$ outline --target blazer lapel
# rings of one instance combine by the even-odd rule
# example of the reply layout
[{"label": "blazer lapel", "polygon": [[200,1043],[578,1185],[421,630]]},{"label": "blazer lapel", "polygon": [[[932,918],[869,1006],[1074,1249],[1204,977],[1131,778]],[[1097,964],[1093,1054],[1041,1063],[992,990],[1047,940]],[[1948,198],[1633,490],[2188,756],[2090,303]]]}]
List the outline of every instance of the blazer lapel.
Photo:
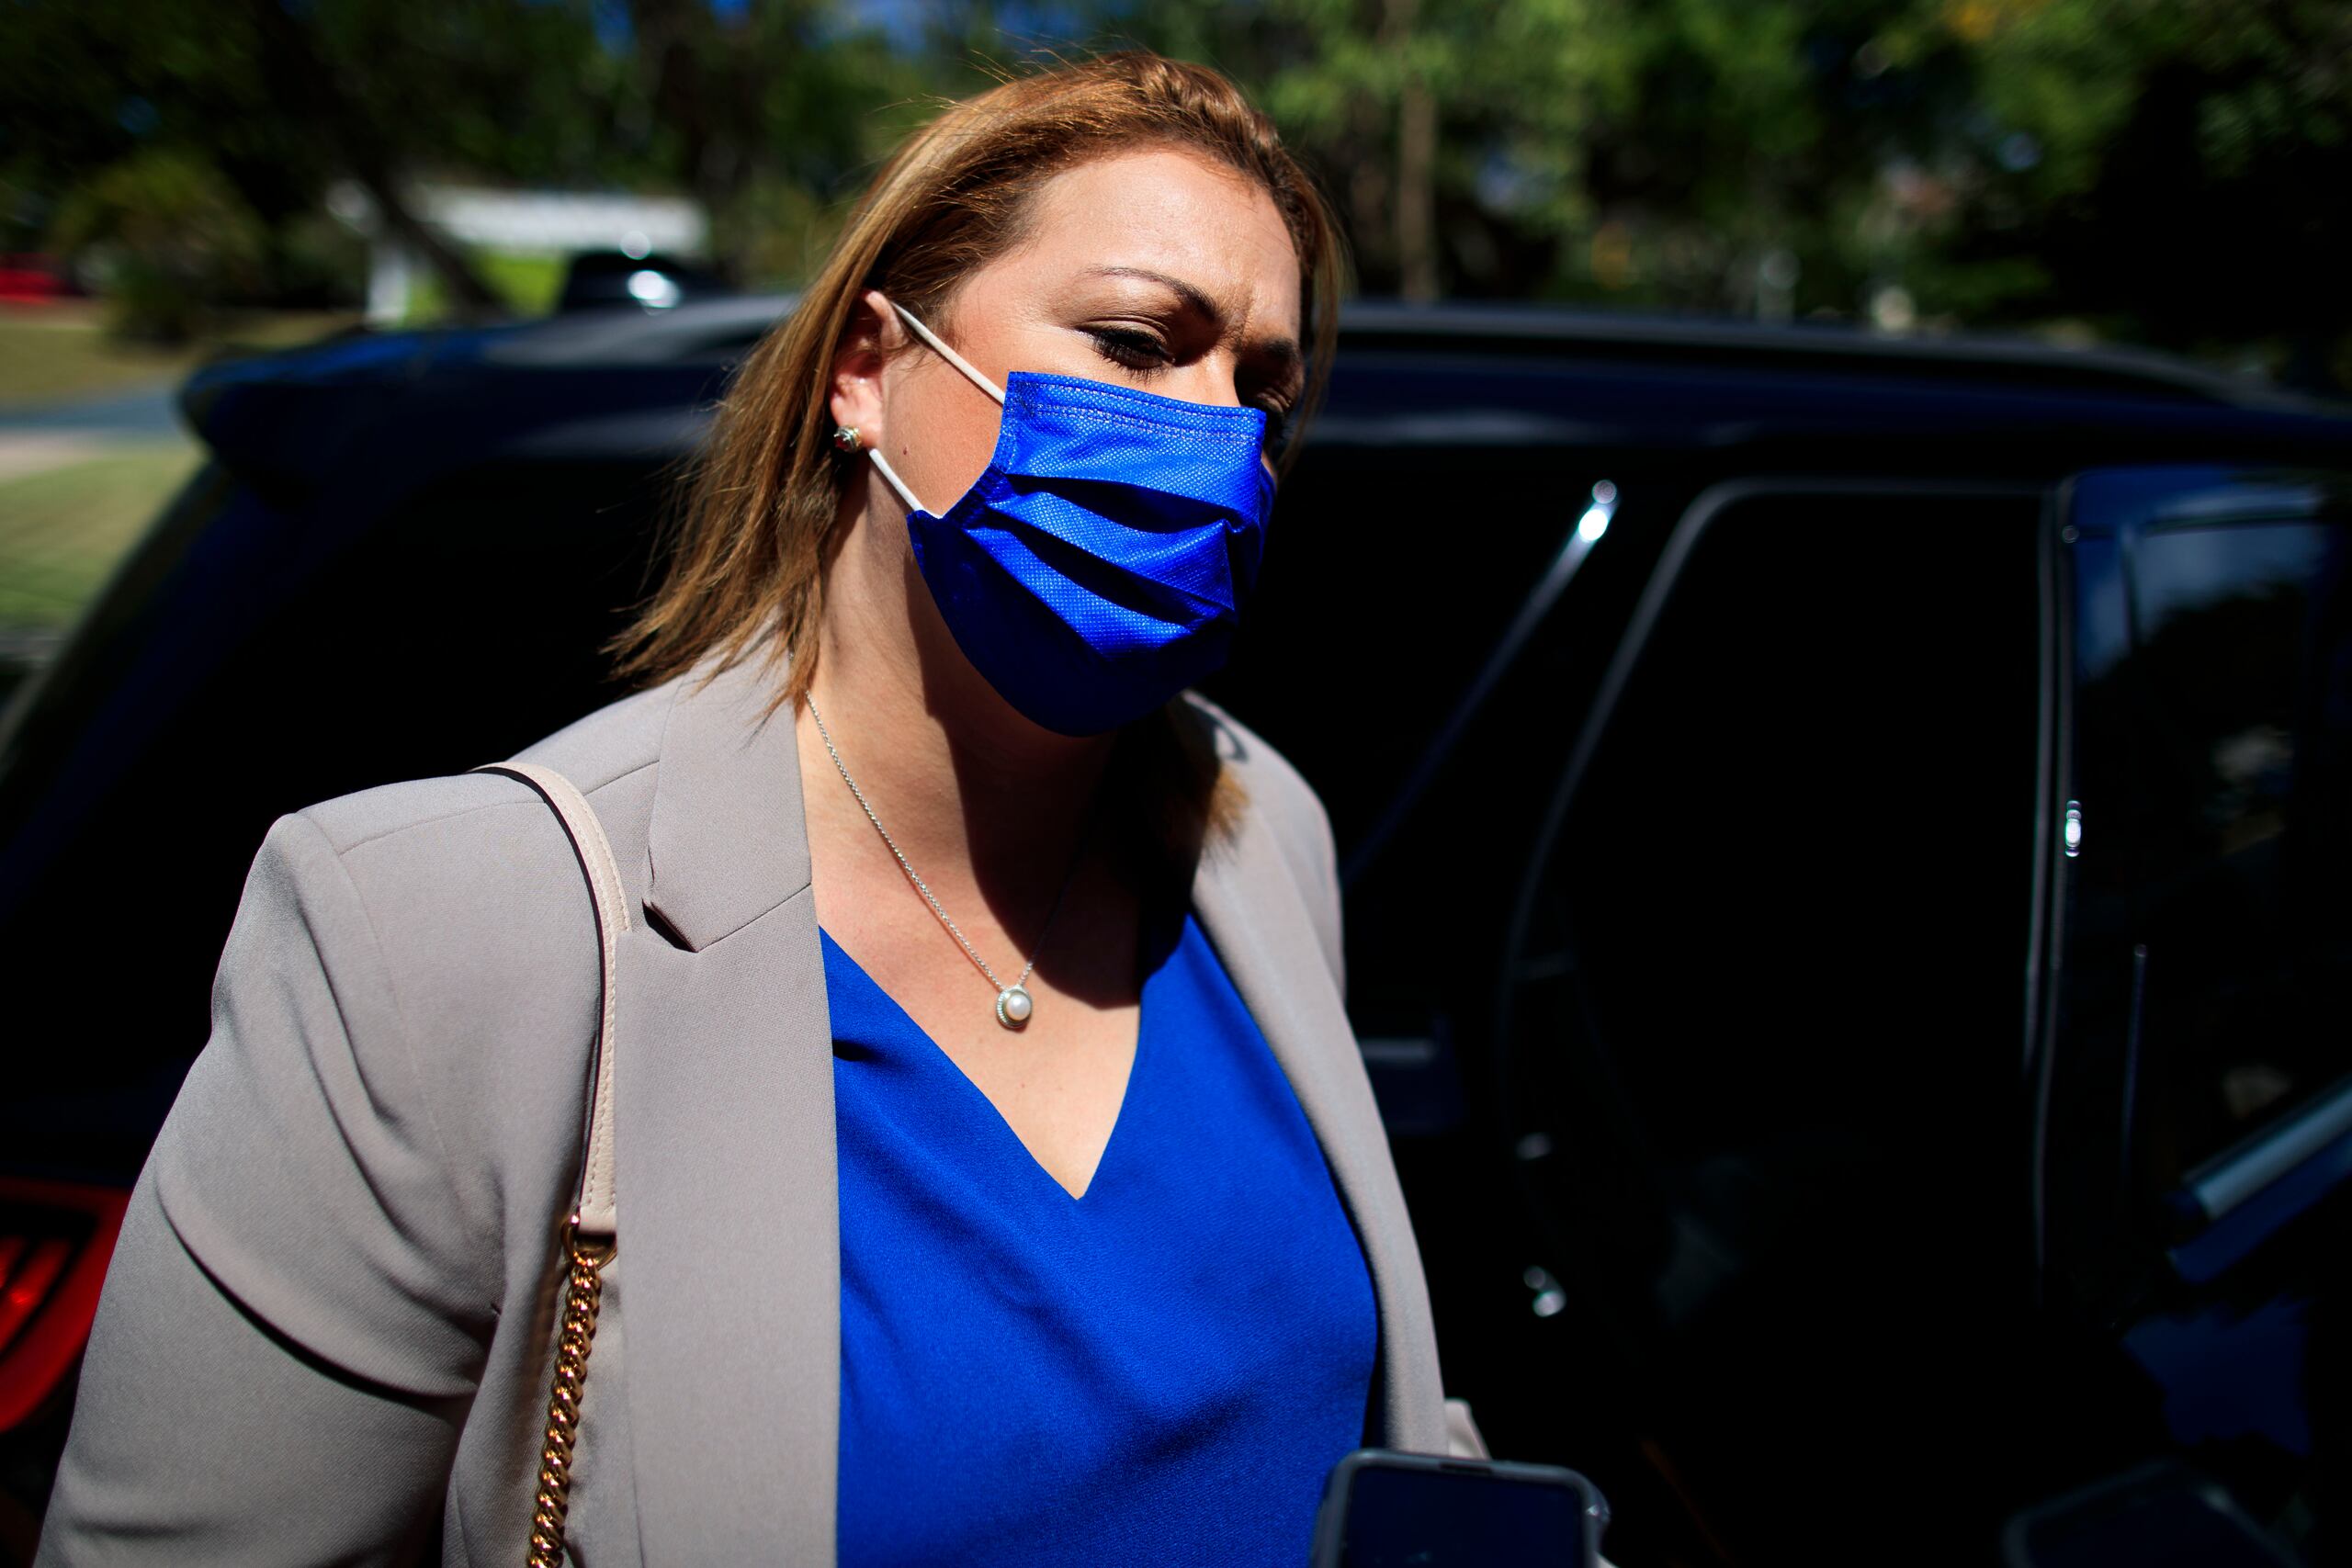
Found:
[{"label": "blazer lapel", "polygon": [[1194,911],[1285,1074],[1316,1135],[1363,1247],[1379,1306],[1379,1351],[1367,1444],[1420,1452],[1447,1452],[1445,1420],[1431,1309],[1408,1213],[1371,1087],[1312,919],[1261,811],[1248,810],[1236,841],[1202,856],[1193,885]]},{"label": "blazer lapel", "polygon": [[770,679],[749,659],[695,692],[698,671],[683,678],[662,746],[649,838],[648,910],[672,935],[639,924],[628,933],[617,999],[616,1171],[619,1253],[626,1259],[627,1390],[641,1547],[647,1562],[833,1561],[839,1363],[839,1247],[830,1020],[809,872],[791,710],[758,720]]}]

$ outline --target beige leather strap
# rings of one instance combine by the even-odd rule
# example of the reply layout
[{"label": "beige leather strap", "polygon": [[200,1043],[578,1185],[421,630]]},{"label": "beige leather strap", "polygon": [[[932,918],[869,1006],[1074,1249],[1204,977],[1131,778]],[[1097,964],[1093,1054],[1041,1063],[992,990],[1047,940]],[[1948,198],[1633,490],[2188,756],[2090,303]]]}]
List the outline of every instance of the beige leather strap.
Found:
[{"label": "beige leather strap", "polygon": [[586,1152],[575,1213],[578,1237],[592,1242],[612,1241],[616,1230],[613,1150],[616,982],[618,935],[630,925],[617,865],[597,818],[584,795],[560,773],[540,763],[510,761],[487,764],[469,771],[505,773],[534,785],[556,811],[575,845],[595,904],[601,951],[601,1011],[596,1043],[594,1078],[585,1137]]}]

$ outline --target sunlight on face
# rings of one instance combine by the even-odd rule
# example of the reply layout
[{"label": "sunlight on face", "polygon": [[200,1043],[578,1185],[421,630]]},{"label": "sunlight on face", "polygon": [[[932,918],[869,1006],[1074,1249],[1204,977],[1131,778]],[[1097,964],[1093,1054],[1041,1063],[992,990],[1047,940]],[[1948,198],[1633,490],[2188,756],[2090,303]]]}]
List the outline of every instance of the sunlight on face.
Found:
[{"label": "sunlight on face", "polygon": [[[1098,159],[1056,175],[1035,196],[1023,243],[967,277],[932,328],[1001,388],[1014,369],[1089,378],[1189,401],[1263,408],[1272,438],[1302,390],[1300,265],[1286,226],[1268,194],[1250,178],[1193,152],[1160,148]],[[943,511],[979,476],[995,446],[1000,422],[998,406],[935,355],[915,345],[898,356],[888,379],[885,439],[891,457],[918,496]]]}]

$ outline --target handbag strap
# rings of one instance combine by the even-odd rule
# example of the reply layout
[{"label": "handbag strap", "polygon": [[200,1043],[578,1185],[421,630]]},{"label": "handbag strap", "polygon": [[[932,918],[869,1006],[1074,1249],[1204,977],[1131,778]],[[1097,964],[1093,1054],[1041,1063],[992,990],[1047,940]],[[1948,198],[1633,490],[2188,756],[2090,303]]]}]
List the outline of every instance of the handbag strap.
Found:
[{"label": "handbag strap", "polygon": [[485,764],[469,771],[503,773],[521,779],[537,789],[555,810],[573,841],[595,903],[601,956],[601,1009],[596,1041],[594,1079],[585,1132],[585,1154],[572,1224],[579,1239],[597,1243],[613,1241],[616,1229],[613,1149],[616,989],[618,937],[630,924],[616,862],[596,816],[583,794],[558,771],[540,763],[512,761]]},{"label": "handbag strap", "polygon": [[613,1149],[616,981],[618,935],[630,925],[617,867],[600,823],[584,795],[560,773],[542,764],[512,761],[483,765],[469,771],[504,773],[533,785],[554,808],[572,840],[594,897],[600,939],[601,1007],[595,1050],[595,1072],[585,1132],[586,1152],[573,1213],[564,1229],[566,1276],[554,1350],[554,1371],[529,1532],[528,1568],[561,1568],[566,1559],[566,1527],[572,1457],[578,1436],[586,1364],[594,1341],[601,1299],[602,1272],[616,1251]]}]

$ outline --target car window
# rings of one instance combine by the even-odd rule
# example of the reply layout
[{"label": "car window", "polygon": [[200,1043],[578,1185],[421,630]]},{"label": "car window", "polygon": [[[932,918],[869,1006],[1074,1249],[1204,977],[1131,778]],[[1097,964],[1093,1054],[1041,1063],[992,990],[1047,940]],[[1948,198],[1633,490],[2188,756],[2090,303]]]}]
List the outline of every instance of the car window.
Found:
[{"label": "car window", "polygon": [[[2018,1365],[1998,1333],[2016,1227],[2015,1149],[2034,868],[2041,653],[2038,497],[1890,491],[1883,493],[1760,493],[1722,508],[1690,550],[1533,883],[1536,911],[1512,969],[1510,1100],[1519,1158],[1572,1290],[1599,1299],[1595,1318],[1635,1347],[1638,1399],[1684,1472],[1770,1507],[1758,1453],[1838,1454],[1844,1530],[1893,1531],[1920,1472],[1964,1472],[1978,1439],[1971,1423],[1917,1424],[1917,1409],[1999,1403]],[[1902,1444],[1855,1444],[1855,1432],[1910,1433]],[[1706,1410],[1703,1428],[1670,1412]]]},{"label": "car window", "polygon": [[2038,684],[2037,506],[2030,499],[1942,494],[1771,494],[1737,502],[1718,513],[1686,558],[1566,818],[1556,852],[1539,872],[1538,917],[1519,956],[1518,1053],[1569,1062],[1549,1091],[1575,1102],[1558,1135],[1585,1146],[1626,1127],[1693,1243],[1657,1258],[1657,1305],[1671,1317],[1740,1274],[1809,1254],[1836,1270],[1859,1236],[1925,1233],[1947,1194],[1964,1206],[1984,1193],[1945,1151],[1989,1151],[2005,1130],[2022,1048],[2024,965],[2031,897]]},{"label": "car window", "polygon": [[2352,541],[2342,523],[2287,521],[2147,529],[2127,555],[2134,651],[2121,677],[2136,730],[2145,976],[2140,1112],[2162,1168],[2177,1176],[2352,1072],[2352,1040],[2343,1012],[2352,994],[2352,925],[2344,891],[2352,882]]}]

